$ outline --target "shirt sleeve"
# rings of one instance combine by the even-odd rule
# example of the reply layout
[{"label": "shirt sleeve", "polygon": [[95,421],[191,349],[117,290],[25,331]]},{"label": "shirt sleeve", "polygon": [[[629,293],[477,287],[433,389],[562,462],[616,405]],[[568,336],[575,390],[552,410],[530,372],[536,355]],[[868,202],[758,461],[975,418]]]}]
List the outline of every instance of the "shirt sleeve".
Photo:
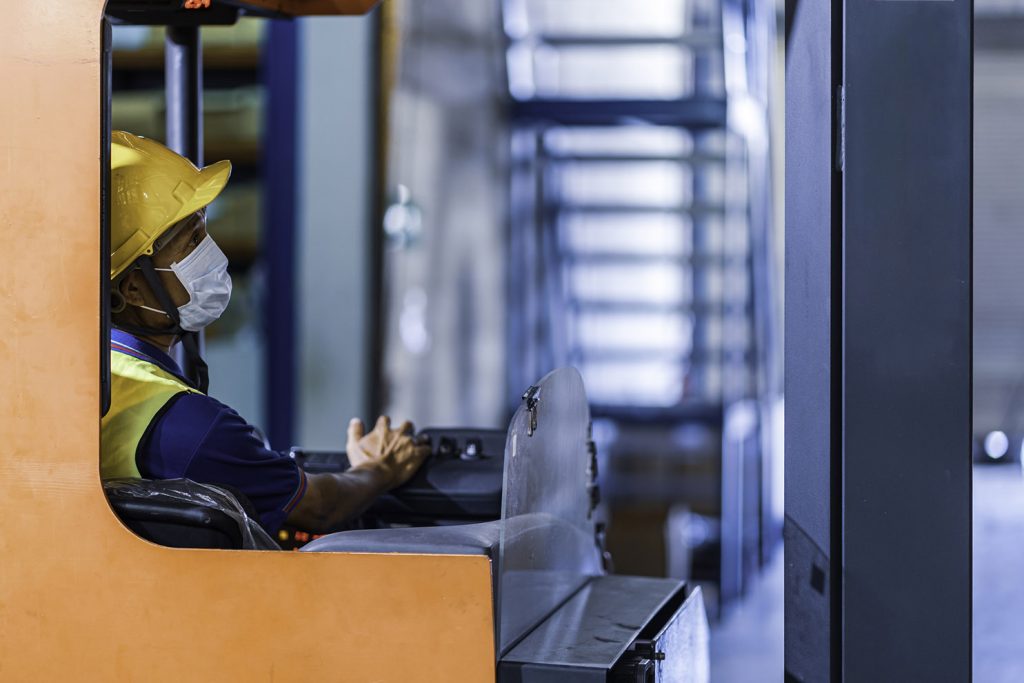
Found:
[{"label": "shirt sleeve", "polygon": [[137,454],[137,464],[143,477],[158,479],[186,478],[203,483],[233,487],[245,495],[255,508],[261,526],[273,536],[304,495],[306,488],[306,478],[300,467],[286,454],[267,449],[254,428],[235,411],[216,400],[204,395],[183,393],[171,401],[154,421]]}]

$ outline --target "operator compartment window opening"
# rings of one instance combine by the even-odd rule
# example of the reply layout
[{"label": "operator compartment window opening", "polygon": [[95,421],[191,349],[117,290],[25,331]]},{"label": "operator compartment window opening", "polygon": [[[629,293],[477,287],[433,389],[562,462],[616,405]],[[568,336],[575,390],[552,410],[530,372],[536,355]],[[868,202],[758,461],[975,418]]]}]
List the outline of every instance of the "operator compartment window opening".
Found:
[{"label": "operator compartment window opening", "polygon": [[[104,409],[101,438],[101,472],[108,500],[126,527],[150,541],[177,547],[236,548],[277,548],[260,523],[260,510],[240,489],[210,473],[206,477],[174,467],[168,453],[190,397],[208,384],[208,396],[239,413],[263,438],[267,431],[267,336],[265,332],[267,259],[266,211],[275,207],[264,191],[267,177],[267,92],[272,83],[263,67],[265,54],[274,50],[267,19],[245,16],[239,9],[199,4],[193,11],[174,3],[109,0],[105,21],[103,143],[105,152],[104,281],[108,310],[104,335]],[[167,309],[176,308],[177,324],[191,340],[173,345],[153,331],[171,325]],[[138,300],[123,294],[125,287],[145,288],[152,300]],[[150,278],[157,278],[170,300],[164,305]],[[195,414],[194,421],[219,418]]]},{"label": "operator compartment window opening", "polygon": [[[202,153],[206,164],[228,159],[232,165],[230,180],[218,198],[206,208],[207,230],[227,256],[233,288],[229,305],[222,316],[206,328],[204,354],[210,369],[211,394],[266,431],[263,417],[265,384],[263,362],[264,334],[260,327],[264,302],[266,236],[264,232],[265,193],[264,140],[267,113],[265,76],[261,73],[262,55],[266,46],[268,21],[243,15],[233,24],[198,27],[202,64]],[[167,27],[161,25],[113,24],[113,54],[111,128],[168,143],[166,54]]]},{"label": "operator compartment window opening", "polygon": [[[108,500],[126,526],[149,541],[180,548],[330,550],[339,546],[334,532],[361,532],[344,543],[444,547],[450,552],[493,553],[498,543],[506,443],[505,419],[491,429],[419,429],[416,448],[431,455],[407,481],[339,519],[295,516],[314,482],[347,475],[352,465],[345,440],[345,418],[370,412],[362,374],[373,357],[364,341],[372,247],[367,227],[374,210],[371,147],[364,156],[347,152],[373,135],[372,106],[343,128],[322,117],[299,118],[303,109],[332,110],[346,106],[339,93],[355,93],[372,103],[376,17],[354,17],[341,22],[302,21],[302,42],[295,23],[247,15],[248,10],[214,4],[196,12],[134,0],[110,2],[104,145],[110,152],[105,272],[111,318],[103,342],[109,346],[109,404],[102,417],[101,471]],[[303,72],[312,80],[321,64],[348,64],[349,83],[297,92],[293,84]],[[339,298],[349,300],[351,321],[326,313],[337,308]],[[339,169],[362,180],[340,189],[336,182]],[[401,529],[444,528],[443,537],[414,530],[401,537]],[[304,187],[296,187],[295,176],[301,164]]]}]

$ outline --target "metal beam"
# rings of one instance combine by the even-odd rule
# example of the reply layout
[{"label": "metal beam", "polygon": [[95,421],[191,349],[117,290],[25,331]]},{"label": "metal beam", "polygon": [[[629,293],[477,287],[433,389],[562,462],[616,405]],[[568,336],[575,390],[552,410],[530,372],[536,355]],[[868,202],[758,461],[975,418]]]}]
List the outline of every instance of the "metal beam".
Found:
[{"label": "metal beam", "polygon": [[264,367],[265,379],[264,422],[271,445],[281,450],[292,446],[295,429],[297,359],[296,344],[296,268],[297,162],[298,28],[293,21],[273,21],[269,23],[262,70],[262,80],[267,93],[266,123],[263,142],[264,160],[262,169],[265,217],[264,224],[265,235],[264,256],[267,284],[264,300]]},{"label": "metal beam", "polygon": [[846,2],[844,22],[845,166],[843,173],[843,550],[842,620],[844,680],[971,680],[971,451],[972,0]]},{"label": "metal beam", "polygon": [[723,99],[699,97],[675,100],[597,100],[555,99],[513,100],[510,105],[510,117],[518,123],[531,122],[552,124],[601,126],[640,122],[656,125],[674,126],[696,129],[722,127],[726,124],[727,106]]},{"label": "metal beam", "polygon": [[971,324],[972,6],[970,0],[879,2],[801,3],[792,21],[787,60],[786,425],[786,680],[805,681],[917,680],[971,680]]},{"label": "metal beam", "polygon": [[[169,148],[193,161],[200,168],[203,164],[203,112],[202,47],[199,26],[168,26],[166,30],[165,49],[166,144]],[[184,351],[184,345],[179,344],[176,348],[176,359],[187,377],[193,377],[194,369],[192,360]],[[205,352],[205,334],[201,331],[195,334],[195,339],[200,355]]]},{"label": "metal beam", "polygon": [[166,30],[165,51],[166,128],[166,143],[169,148],[190,159],[199,167],[203,165],[202,96],[202,50],[199,27],[193,26],[184,27],[170,26]]}]

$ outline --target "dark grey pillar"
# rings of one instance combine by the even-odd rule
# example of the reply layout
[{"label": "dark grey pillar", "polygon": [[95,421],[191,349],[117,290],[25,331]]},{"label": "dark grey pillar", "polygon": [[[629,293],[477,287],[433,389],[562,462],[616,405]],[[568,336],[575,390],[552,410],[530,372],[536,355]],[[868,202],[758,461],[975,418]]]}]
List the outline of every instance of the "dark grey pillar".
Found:
[{"label": "dark grey pillar", "polygon": [[202,94],[202,56],[199,26],[167,26],[165,49],[166,139],[167,147],[188,158],[201,167],[203,163]]},{"label": "dark grey pillar", "polygon": [[[191,26],[168,26],[166,30],[165,53],[166,142],[169,148],[188,158],[201,168],[204,164],[203,145],[203,105],[202,48],[199,25]],[[192,359],[185,353],[182,345],[176,345],[176,359],[188,377],[193,375]],[[205,333],[201,331],[193,334],[200,355],[205,351]]]},{"label": "dark grey pillar", "polygon": [[[844,16],[820,3],[800,2],[793,20],[787,59],[787,624],[786,667],[792,679],[809,681],[970,680],[971,670],[971,322],[972,6],[969,0],[846,0]],[[830,142],[832,164],[826,167],[825,140]]]}]

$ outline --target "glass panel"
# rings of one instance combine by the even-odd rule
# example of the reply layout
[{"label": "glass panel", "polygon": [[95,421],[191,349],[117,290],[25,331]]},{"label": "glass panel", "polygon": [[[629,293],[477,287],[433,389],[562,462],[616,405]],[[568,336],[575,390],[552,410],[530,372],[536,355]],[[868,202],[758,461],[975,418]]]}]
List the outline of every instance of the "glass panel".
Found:
[{"label": "glass panel", "polygon": [[558,48],[547,46],[540,47],[533,51],[532,74],[536,96],[545,97],[626,99],[631,98],[673,99],[691,95],[694,90],[694,56],[689,49],[672,45],[641,45],[637,46],[614,46]]},{"label": "glass panel", "polygon": [[[750,297],[747,160],[742,140],[724,128],[691,130],[624,120],[620,126],[575,126],[563,124],[540,131],[516,152],[535,162],[522,173],[533,182],[530,209],[518,221],[538,231],[554,228],[557,250],[539,269],[558,271],[545,279],[540,298],[563,297],[568,320],[540,342],[551,347],[553,358],[581,365],[593,398],[606,410],[625,403],[653,407],[675,405],[685,400],[716,400],[725,379],[717,366],[725,360],[736,365],[742,354],[721,352],[749,350],[752,332],[722,326],[724,313],[748,317]],[[508,38],[510,92],[514,98],[607,99],[625,105],[634,100],[725,96],[721,44],[721,3],[716,0],[652,0],[628,5],[618,0],[504,0],[504,24]],[[550,244],[546,232],[520,270],[527,272]],[[650,390],[636,388],[641,376],[650,380]],[[524,367],[542,356],[535,353],[524,360]]]},{"label": "glass panel", "polygon": [[[382,336],[380,393],[385,413],[411,418],[417,425],[466,424],[495,427],[507,424],[510,398],[506,389],[506,325],[512,292],[506,275],[507,239],[526,240],[525,230],[507,230],[508,220],[519,223],[532,215],[535,187],[531,163],[509,165],[508,153],[526,160],[536,148],[536,135],[531,132],[514,133],[508,126],[503,73],[504,38],[501,34],[501,3],[464,0],[389,2],[390,10],[379,12],[384,54],[396,56],[392,82],[385,92],[389,115],[383,121],[388,150],[381,193],[387,204],[380,307]],[[375,229],[372,210],[351,221],[334,211],[360,245],[367,245]],[[360,318],[368,322],[376,304],[367,298]],[[331,85],[324,91],[339,97],[344,93]],[[532,371],[524,381],[534,381],[541,373]],[[366,390],[356,388],[361,403]],[[369,282],[359,274],[352,282]],[[367,262],[367,274],[376,268]]]},{"label": "glass panel", "polygon": [[723,281],[721,269],[718,265],[710,265],[700,271],[696,278],[695,287],[695,298],[699,301],[709,306],[719,305],[722,299],[722,295]]},{"label": "glass panel", "polygon": [[674,209],[692,202],[693,174],[689,165],[676,162],[570,162],[557,165],[561,202],[602,206],[646,207]]},{"label": "glass panel", "polygon": [[738,212],[731,212],[722,225],[722,240],[724,253],[731,255],[745,255],[750,251],[749,238],[750,233],[747,222],[744,216]]},{"label": "glass panel", "polygon": [[565,245],[568,250],[580,255],[658,256],[682,258],[689,255],[692,250],[691,238],[692,227],[688,216],[670,213],[655,214],[643,213],[621,215],[598,214],[583,212],[567,212],[561,216]]},{"label": "glass panel", "polygon": [[747,300],[750,290],[749,274],[747,269],[743,266],[734,266],[726,269],[722,286],[722,299],[727,302],[743,302]]},{"label": "glass panel", "polygon": [[616,312],[582,312],[575,317],[575,328],[579,340],[578,345],[588,357],[592,353],[637,352],[688,354],[692,348],[693,324],[690,316],[679,314]]},{"label": "glass panel", "polygon": [[748,317],[744,315],[731,315],[724,318],[723,323],[723,329],[724,339],[722,346],[728,350],[737,350],[742,351],[747,349],[752,344],[752,334],[751,323]]},{"label": "glass panel", "polygon": [[557,128],[547,132],[543,138],[547,149],[551,154],[574,155],[595,155],[599,154],[628,156],[641,155],[682,157],[693,151],[693,139],[689,132],[681,129],[652,126],[636,127],[574,128]]},{"label": "glass panel", "polygon": [[634,303],[659,306],[686,306],[692,299],[692,284],[690,271],[670,263],[609,263],[605,264],[581,264],[570,268],[570,285],[573,296],[587,302],[620,303]]},{"label": "glass panel", "polygon": [[600,35],[674,37],[685,33],[690,29],[691,3],[686,0],[647,0],[626,4],[619,0],[525,0],[526,20],[530,31],[548,34],[602,36]]},{"label": "glass panel", "polygon": [[524,402],[515,413],[508,430],[503,488],[503,518],[499,563],[499,654],[503,652],[537,622],[552,611],[580,587],[588,577],[602,573],[590,514],[588,434],[590,415],[581,377],[574,368],[553,371],[534,386],[535,412],[531,413]]},{"label": "glass panel", "polygon": [[710,311],[707,315],[703,316],[696,335],[695,336],[695,343],[704,348],[716,348],[721,347],[723,331],[722,333],[723,323],[720,311]]},{"label": "glass panel", "polygon": [[686,365],[683,361],[651,360],[647,361],[606,361],[586,362],[582,364],[582,371],[587,383],[589,395],[595,405],[605,405],[651,407],[666,407],[679,404],[684,394],[684,376],[686,372]]}]

